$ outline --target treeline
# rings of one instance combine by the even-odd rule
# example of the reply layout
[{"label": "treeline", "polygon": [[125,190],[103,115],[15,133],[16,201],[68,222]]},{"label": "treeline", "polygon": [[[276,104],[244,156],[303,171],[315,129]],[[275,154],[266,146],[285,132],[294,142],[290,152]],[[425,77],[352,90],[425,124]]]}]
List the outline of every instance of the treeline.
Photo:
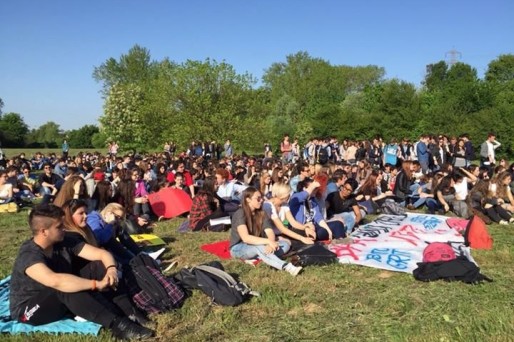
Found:
[{"label": "treeline", "polygon": [[[477,145],[484,140],[488,131],[494,131],[503,145],[501,152],[510,156],[514,155],[514,55],[502,55],[490,62],[483,79],[478,78],[476,69],[466,63],[457,63],[450,67],[443,61],[428,65],[426,74],[421,87],[398,79],[385,79],[385,70],[378,66],[357,66],[333,65],[327,61],[302,52],[287,56],[285,61],[272,64],[265,72],[260,83],[249,73],[240,74],[228,63],[211,60],[177,63],[166,58],[160,61],[152,60],[148,49],[136,45],[118,59],[111,58],[93,69],[93,77],[101,83],[104,100],[104,113],[100,118],[99,131],[85,134],[92,146],[103,147],[106,141],[115,140],[123,147],[149,150],[161,147],[164,141],[172,141],[185,148],[193,140],[224,142],[227,138],[231,139],[237,150],[261,151],[264,141],[277,146],[284,132],[297,137],[303,142],[311,136],[335,136],[340,138],[365,139],[379,134],[387,139],[407,137],[415,140],[422,133],[457,135],[466,132]],[[15,136],[22,137],[25,144],[46,141],[38,139],[45,136],[41,129]],[[10,113],[2,116],[0,124],[4,132],[6,117],[15,115]],[[82,135],[82,128],[76,131],[77,139]],[[70,146],[83,147],[74,144],[69,133]]]}]

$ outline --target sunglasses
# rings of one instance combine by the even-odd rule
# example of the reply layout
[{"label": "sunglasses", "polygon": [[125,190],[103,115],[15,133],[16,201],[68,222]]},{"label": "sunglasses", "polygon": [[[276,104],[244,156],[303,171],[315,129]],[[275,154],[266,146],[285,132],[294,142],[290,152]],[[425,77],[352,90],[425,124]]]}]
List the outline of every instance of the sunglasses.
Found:
[{"label": "sunglasses", "polygon": [[259,202],[260,202],[264,199],[263,198],[262,196],[257,196],[259,197],[255,197],[253,198]]}]

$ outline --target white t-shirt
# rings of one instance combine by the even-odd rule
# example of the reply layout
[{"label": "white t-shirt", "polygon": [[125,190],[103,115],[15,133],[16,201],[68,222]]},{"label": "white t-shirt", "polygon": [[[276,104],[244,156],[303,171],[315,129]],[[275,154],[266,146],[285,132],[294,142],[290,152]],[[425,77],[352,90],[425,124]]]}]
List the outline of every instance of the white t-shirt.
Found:
[{"label": "white t-shirt", "polygon": [[465,176],[461,182],[457,183],[454,184],[455,194],[456,198],[457,198],[460,200],[465,200],[468,194],[468,180]]},{"label": "white t-shirt", "polygon": [[278,212],[277,211],[276,207],[271,202],[267,201],[265,201],[263,205],[264,210],[271,219],[274,232],[277,235],[281,234],[277,227],[275,225],[273,221],[277,218],[279,218],[282,223],[287,227],[288,223],[286,216],[287,212],[290,212],[290,208],[285,204],[281,206]]}]

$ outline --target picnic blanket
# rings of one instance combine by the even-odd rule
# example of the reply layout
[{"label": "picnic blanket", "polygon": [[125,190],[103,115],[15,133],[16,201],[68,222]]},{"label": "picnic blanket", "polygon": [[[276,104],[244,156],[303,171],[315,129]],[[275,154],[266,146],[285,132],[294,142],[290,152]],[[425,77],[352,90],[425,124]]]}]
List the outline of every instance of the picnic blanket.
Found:
[{"label": "picnic blanket", "polygon": [[355,264],[394,271],[410,273],[417,268],[417,263],[422,261],[423,250],[430,242],[450,242],[457,255],[464,254],[470,261],[475,262],[471,256],[469,248],[464,246],[464,238],[459,232],[447,224],[447,216],[409,213],[405,215],[382,215],[373,221],[360,227],[350,235],[352,243],[331,244],[328,248],[337,255],[340,263],[347,264]]},{"label": "picnic blanket", "polygon": [[81,322],[70,319],[65,319],[55,322],[38,326],[34,326],[14,321],[10,318],[9,302],[10,284],[10,275],[8,277],[0,281],[0,332],[12,334],[27,333],[25,334],[40,332],[53,334],[64,333],[74,333],[92,335],[98,335],[101,325],[89,321]]}]

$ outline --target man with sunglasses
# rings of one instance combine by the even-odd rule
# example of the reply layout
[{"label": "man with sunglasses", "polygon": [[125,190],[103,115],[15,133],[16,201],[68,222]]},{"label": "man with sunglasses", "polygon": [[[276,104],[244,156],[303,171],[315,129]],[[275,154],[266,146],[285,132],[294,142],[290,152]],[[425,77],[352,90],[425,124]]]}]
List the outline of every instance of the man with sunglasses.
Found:
[{"label": "man with sunglasses", "polygon": [[60,177],[52,172],[52,165],[49,163],[45,163],[43,167],[44,172],[39,176],[38,182],[41,187],[40,189],[41,195],[45,196],[44,200],[45,202],[49,201],[49,196],[55,196],[57,193],[64,180]]},{"label": "man with sunglasses", "polygon": [[[97,296],[97,292],[116,287],[118,281],[118,277],[115,260],[109,252],[68,236],[64,234],[63,218],[64,212],[58,206],[43,204],[34,208],[29,215],[29,225],[32,232],[32,238],[23,243],[14,264],[11,281],[10,304],[11,317],[17,321],[36,326],[60,320],[71,313],[99,324],[105,328],[110,329],[115,337],[121,339],[150,338],[155,332],[131,321],[128,317],[122,316],[114,312]],[[100,262],[105,267],[105,274],[101,280],[83,278],[72,274],[72,261],[77,258]]]},{"label": "man with sunglasses", "polygon": [[296,176],[292,177],[289,183],[293,192],[298,192],[297,187],[298,183],[311,176],[311,171],[310,167],[307,163],[303,162],[299,163],[298,163],[297,167],[298,169],[298,173]]}]

